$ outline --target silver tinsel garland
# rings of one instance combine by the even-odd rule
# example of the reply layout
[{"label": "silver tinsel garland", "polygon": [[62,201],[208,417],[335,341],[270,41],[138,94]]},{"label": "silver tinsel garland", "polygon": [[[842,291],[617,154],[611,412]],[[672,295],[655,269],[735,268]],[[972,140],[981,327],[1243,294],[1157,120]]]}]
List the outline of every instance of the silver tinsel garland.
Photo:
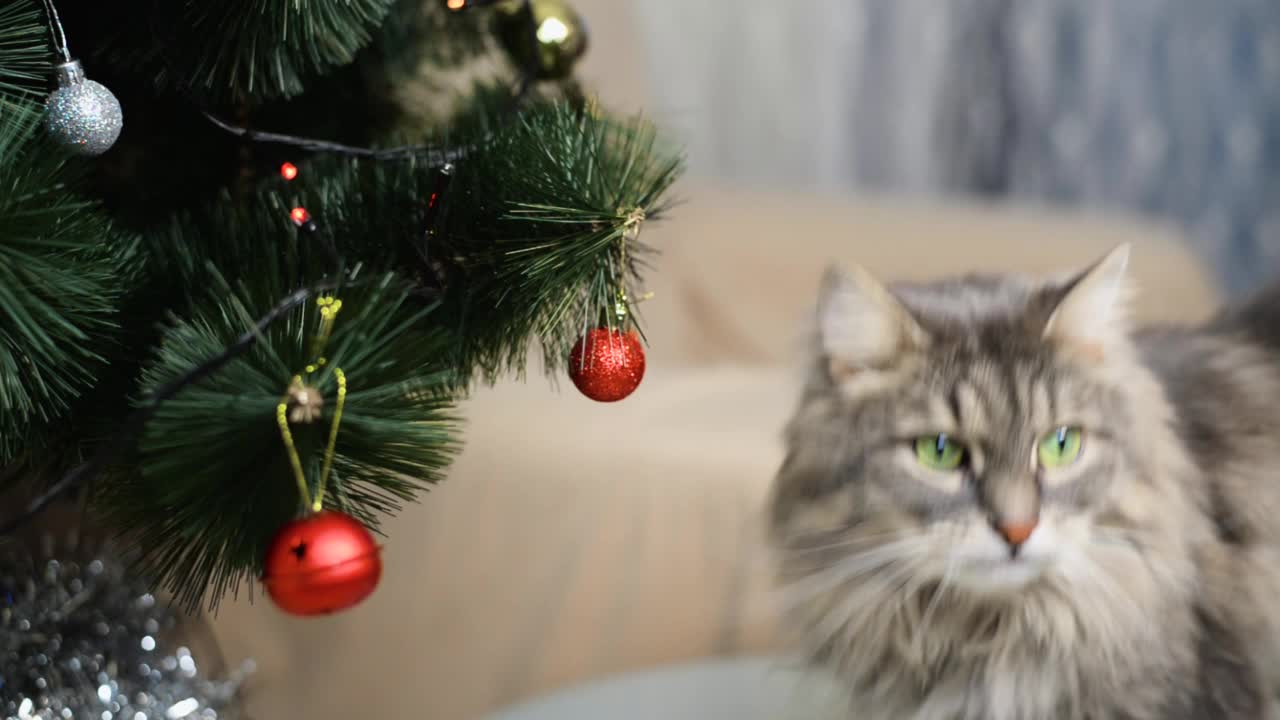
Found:
[{"label": "silver tinsel garland", "polygon": [[121,560],[104,550],[43,554],[40,558],[18,549],[0,547],[0,716],[7,720],[232,720],[242,719],[237,696],[245,673],[253,671],[250,663],[223,680],[213,680],[201,675],[199,652],[168,640],[180,628],[179,617],[151,594],[143,581],[129,574]]}]

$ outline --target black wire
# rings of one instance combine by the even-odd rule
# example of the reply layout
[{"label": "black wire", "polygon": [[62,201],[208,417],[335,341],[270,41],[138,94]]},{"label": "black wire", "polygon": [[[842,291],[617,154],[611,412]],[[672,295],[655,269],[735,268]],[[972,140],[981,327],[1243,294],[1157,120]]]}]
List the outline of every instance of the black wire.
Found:
[{"label": "black wire", "polygon": [[432,163],[441,165],[457,161],[466,155],[468,148],[443,148],[424,145],[413,145],[379,149],[351,146],[329,141],[270,132],[258,131],[230,124],[207,111],[201,110],[202,114],[212,123],[226,132],[253,142],[288,145],[315,152],[324,152],[364,157],[381,160],[424,156],[432,157]]},{"label": "black wire", "polygon": [[75,467],[41,495],[31,501],[21,513],[0,525],[0,537],[10,535],[37,515],[61,496],[93,477],[126,450],[133,447],[137,436],[160,406],[186,388],[208,377],[253,346],[269,326],[297,305],[307,301],[313,294],[334,287],[330,284],[315,287],[299,289],[282,300],[222,352],[190,370],[185,374],[157,388],[142,406],[136,409],[113,434],[101,443],[89,460]]}]

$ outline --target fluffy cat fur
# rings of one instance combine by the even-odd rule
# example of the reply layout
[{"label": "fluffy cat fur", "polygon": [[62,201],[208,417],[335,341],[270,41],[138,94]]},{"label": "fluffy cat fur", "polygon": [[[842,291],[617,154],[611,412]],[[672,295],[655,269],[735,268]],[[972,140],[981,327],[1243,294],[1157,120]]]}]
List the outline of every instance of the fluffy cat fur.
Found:
[{"label": "fluffy cat fur", "polygon": [[[854,720],[1241,720],[1279,717],[1271,703],[1280,688],[1280,288],[1270,290],[1196,328],[1131,329],[1126,316],[1128,248],[1122,247],[1085,270],[1063,279],[975,276],[887,288],[863,272],[829,272],[821,292],[813,366],[786,434],[787,453],[774,485],[770,519],[790,627],[810,660],[831,670],[849,691]],[[939,433],[962,440],[969,449],[967,466],[949,473],[917,463],[911,440]],[[1063,424],[1083,428],[1080,456],[1067,467],[1039,467],[1036,440]],[[1016,554],[996,529],[1014,521],[1036,528]]]}]

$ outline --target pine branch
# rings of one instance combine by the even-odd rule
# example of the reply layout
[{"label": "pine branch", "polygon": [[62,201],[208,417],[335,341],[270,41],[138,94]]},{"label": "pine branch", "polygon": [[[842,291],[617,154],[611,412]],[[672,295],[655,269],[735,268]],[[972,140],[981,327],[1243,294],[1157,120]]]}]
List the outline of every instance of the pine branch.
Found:
[{"label": "pine branch", "polygon": [[[653,252],[643,241],[642,224],[660,217],[667,206],[666,193],[684,167],[681,156],[663,147],[650,124],[582,113],[566,102],[537,102],[512,119],[488,96],[477,99],[478,112],[460,120],[450,140],[467,148],[433,227],[428,228],[427,201],[434,189],[435,167],[415,161],[369,163],[325,156],[302,164],[298,181],[270,179],[250,201],[237,207],[227,198],[202,211],[184,214],[147,237],[155,277],[171,284],[177,297],[185,287],[206,285],[206,263],[227,276],[271,275],[286,288],[313,282],[333,270],[326,246],[351,265],[359,263],[374,271],[395,271],[414,280],[423,296],[441,297],[442,306],[432,318],[459,337],[454,364],[460,377],[492,379],[503,372],[523,370],[531,341],[542,343],[548,373],[560,370],[571,346],[587,327],[616,322],[615,308],[623,295],[625,310],[639,293],[646,258]],[[317,225],[316,233],[300,235],[288,217],[292,207],[305,207]],[[429,228],[433,232],[426,264],[422,257]]]},{"label": "pine branch", "polygon": [[[207,597],[211,605],[260,571],[264,550],[274,532],[300,510],[300,501],[276,419],[276,407],[295,377],[316,361],[311,343],[319,331],[315,307],[299,307],[262,332],[257,343],[218,371],[155,409],[139,442],[139,469],[106,485],[94,502],[115,527],[126,528],[145,570],[191,608]],[[427,309],[412,307],[404,283],[389,274],[370,282],[334,290],[344,304],[323,355],[327,361],[305,380],[325,397],[323,420],[291,427],[313,495],[334,406],[336,367],[344,370],[349,384],[327,501],[376,528],[381,515],[391,512],[439,479],[455,453],[455,424],[447,391],[456,383],[441,359],[449,356],[446,336],[424,329]],[[252,322],[255,309],[264,306],[264,284],[254,277],[254,286],[210,293],[189,319],[173,325],[165,334],[155,363],[144,372],[144,386],[157,387],[223,348]]]},{"label": "pine branch", "polygon": [[122,293],[118,277],[122,241],[90,203],[77,197],[67,185],[75,175],[60,152],[39,136],[35,111],[24,111],[0,126],[0,466],[9,464],[21,450],[36,447],[43,431],[62,417],[72,400],[91,387],[104,364],[104,351],[117,332],[116,310]]},{"label": "pine branch", "polygon": [[169,0],[153,4],[151,13],[138,13],[138,22],[126,28],[112,41],[111,62],[145,77],[153,77],[157,89],[175,91],[206,104],[231,102],[251,98],[259,100],[294,97],[303,91],[308,81],[353,61],[357,52],[370,42],[395,0],[313,0],[301,1],[236,0]]},{"label": "pine branch", "polygon": [[[11,2],[0,5],[0,108],[8,102],[34,103],[40,99],[50,78],[52,70],[48,30],[37,3]],[[0,116],[8,113],[0,109]]]},{"label": "pine branch", "polygon": [[[205,379],[235,357],[244,352],[256,342],[263,331],[289,310],[313,296],[313,291],[303,289],[290,294],[254,323],[252,327],[217,355],[190,369],[184,374],[153,390],[142,404],[98,446],[90,459],[75,466],[58,481],[28,503],[24,511],[0,524],[0,539],[9,536],[54,502],[92,479],[129,451],[137,440],[136,435],[159,406],[190,385]],[[14,464],[0,472],[0,486],[19,468]]]},{"label": "pine branch", "polygon": [[668,206],[666,194],[683,169],[683,157],[661,144],[653,127],[638,118],[626,122],[582,112],[562,101],[533,107],[518,120],[494,131],[491,140],[461,162],[442,238],[457,280],[446,295],[445,306],[463,338],[460,364],[490,379],[502,372],[524,369],[530,339],[540,340],[548,373],[561,369],[572,345],[587,328],[616,322],[615,307],[620,301],[634,324],[631,303],[639,294],[645,260],[652,252],[639,232],[643,223],[660,218]]}]

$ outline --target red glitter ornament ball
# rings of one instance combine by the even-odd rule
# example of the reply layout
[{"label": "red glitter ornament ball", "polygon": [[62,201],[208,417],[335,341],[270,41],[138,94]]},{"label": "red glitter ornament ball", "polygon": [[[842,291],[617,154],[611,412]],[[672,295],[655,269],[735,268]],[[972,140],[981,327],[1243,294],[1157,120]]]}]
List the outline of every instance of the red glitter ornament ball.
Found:
[{"label": "red glitter ornament ball", "polygon": [[373,536],[360,522],[348,515],[333,511],[324,511],[286,523],[277,533],[267,552],[263,580],[269,595],[277,606],[290,614],[306,616],[332,613],[358,604],[375,590],[382,572],[380,549]]},{"label": "red glitter ornament ball", "polygon": [[588,398],[602,402],[612,402],[624,399],[638,387],[645,373],[646,361],[643,348],[635,332],[624,332],[603,328],[598,328],[590,331],[577,342],[570,353],[569,374],[576,387]]}]

